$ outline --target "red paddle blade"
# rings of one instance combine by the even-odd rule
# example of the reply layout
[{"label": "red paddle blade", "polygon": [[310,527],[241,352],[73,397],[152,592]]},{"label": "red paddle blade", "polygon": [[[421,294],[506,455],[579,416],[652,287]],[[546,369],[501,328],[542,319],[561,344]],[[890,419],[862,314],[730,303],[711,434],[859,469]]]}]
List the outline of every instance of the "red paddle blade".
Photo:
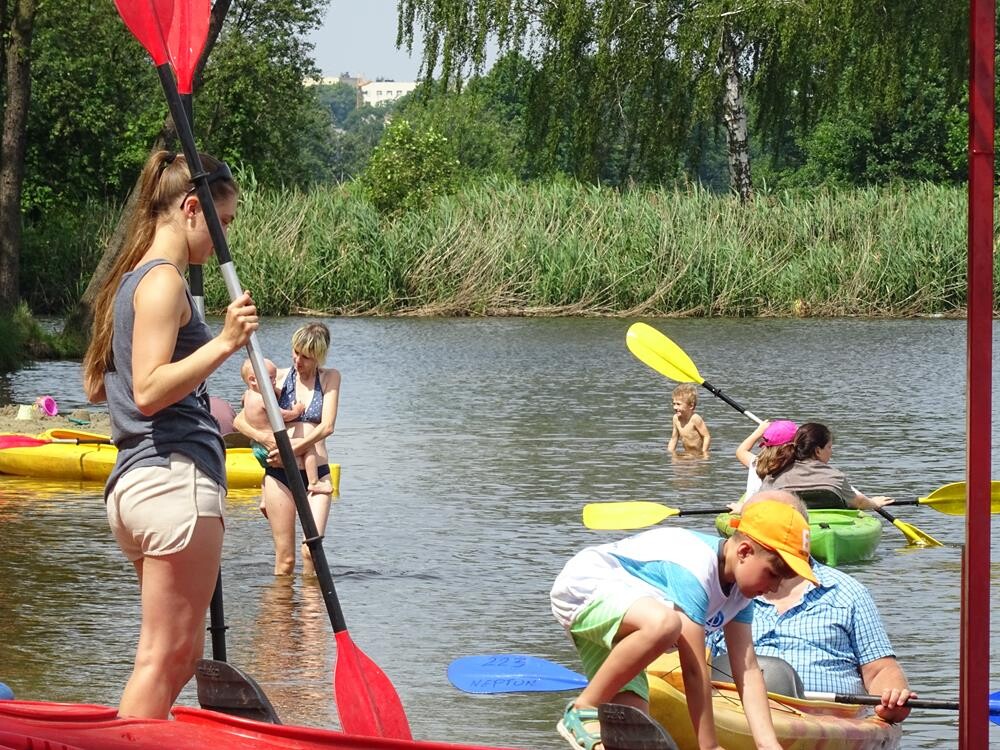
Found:
[{"label": "red paddle blade", "polygon": [[9,448],[34,447],[44,445],[48,445],[50,441],[23,435],[9,434],[7,435],[0,435],[0,449]]},{"label": "red paddle blade", "polygon": [[163,30],[164,23],[173,17],[174,0],[115,0],[116,7],[125,24],[147,51],[157,67],[167,62],[169,57]]},{"label": "red paddle blade", "polygon": [[210,0],[174,0],[174,7],[167,38],[168,52],[176,74],[179,95],[192,94],[194,72],[206,43],[210,17]]},{"label": "red paddle blade", "polygon": [[412,740],[412,736],[402,703],[393,685],[381,669],[354,644],[346,630],[335,633],[337,649],[337,659],[334,677],[334,689],[337,706],[343,730],[347,734],[408,740]]}]

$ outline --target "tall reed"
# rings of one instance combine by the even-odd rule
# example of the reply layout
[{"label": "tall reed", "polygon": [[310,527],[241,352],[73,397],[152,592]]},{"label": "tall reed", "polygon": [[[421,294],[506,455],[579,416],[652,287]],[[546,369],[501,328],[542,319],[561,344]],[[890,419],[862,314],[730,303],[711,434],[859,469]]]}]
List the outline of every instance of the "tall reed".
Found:
[{"label": "tall reed", "polygon": [[[959,312],[965,304],[966,200],[962,189],[929,184],[758,196],[748,206],[699,188],[619,191],[564,181],[528,184],[497,180],[468,186],[456,195],[440,199],[425,211],[384,218],[348,188],[334,187],[310,191],[247,189],[229,239],[241,278],[266,314],[301,313],[438,315],[542,314],[749,316],[790,314],[892,316]],[[209,306],[223,308],[226,295],[216,273],[206,274]]]}]

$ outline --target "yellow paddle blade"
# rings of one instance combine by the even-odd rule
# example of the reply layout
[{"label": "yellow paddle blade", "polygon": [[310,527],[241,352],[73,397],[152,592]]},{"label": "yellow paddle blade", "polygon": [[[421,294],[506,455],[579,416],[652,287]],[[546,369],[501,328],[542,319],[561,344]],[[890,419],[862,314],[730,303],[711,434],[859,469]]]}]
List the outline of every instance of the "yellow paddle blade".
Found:
[{"label": "yellow paddle blade", "polygon": [[[956,482],[942,486],[926,497],[918,498],[917,502],[921,505],[927,505],[940,512],[953,515],[965,515],[967,508],[967,490],[965,482]],[[991,514],[1000,513],[1000,480],[992,480],[991,485]]]},{"label": "yellow paddle blade", "polygon": [[656,329],[644,323],[638,322],[629,327],[626,337],[627,347],[639,360],[671,380],[700,384],[704,382],[692,360],[677,344]]},{"label": "yellow paddle blade", "polygon": [[681,510],[650,501],[591,503],[583,507],[583,522],[588,528],[600,530],[622,530],[643,528],[654,525],[667,518],[680,514]]},{"label": "yellow paddle blade", "polygon": [[914,526],[896,518],[892,521],[893,525],[901,531],[906,537],[910,544],[922,546],[943,546],[943,544],[925,532]]}]

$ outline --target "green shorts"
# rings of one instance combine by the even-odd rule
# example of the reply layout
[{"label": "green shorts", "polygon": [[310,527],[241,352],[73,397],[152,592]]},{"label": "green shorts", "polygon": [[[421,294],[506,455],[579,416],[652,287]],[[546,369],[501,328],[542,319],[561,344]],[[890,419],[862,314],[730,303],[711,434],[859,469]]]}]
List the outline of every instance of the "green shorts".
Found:
[{"label": "green shorts", "polygon": [[[628,609],[635,601],[634,592],[622,596],[598,596],[580,611],[570,627],[569,632],[580,656],[585,672],[589,678],[593,677],[609,656],[622,621]],[[622,690],[634,693],[647,702],[649,698],[648,680],[644,669],[624,686]]]},{"label": "green shorts", "polygon": [[251,441],[250,445],[254,456],[260,465],[266,470],[269,466],[268,461],[269,451],[265,446],[255,441]]}]

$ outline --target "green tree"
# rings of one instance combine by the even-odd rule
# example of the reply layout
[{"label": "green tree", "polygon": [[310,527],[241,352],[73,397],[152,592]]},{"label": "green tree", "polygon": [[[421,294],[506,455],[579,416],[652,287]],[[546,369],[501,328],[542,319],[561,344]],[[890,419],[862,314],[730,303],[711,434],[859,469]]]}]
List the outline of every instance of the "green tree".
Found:
[{"label": "green tree", "polygon": [[344,128],[347,118],[357,107],[358,93],[356,88],[343,82],[338,82],[333,84],[321,84],[316,86],[315,90],[319,104],[324,110],[328,111],[335,127],[340,129]]},{"label": "green tree", "polygon": [[[859,104],[882,100],[889,107],[899,108],[908,72],[926,73],[928,59],[938,59],[950,82],[960,81],[966,53],[965,5],[954,0],[890,0],[878,4],[840,0],[804,5],[778,0],[661,0],[652,3],[635,0],[487,0],[471,3],[460,0],[400,0],[398,43],[411,46],[418,28],[424,42],[424,75],[438,70],[440,88],[459,88],[464,78],[483,67],[489,42],[528,54],[539,73],[531,89],[528,121],[529,141],[545,158],[544,169],[562,169],[590,181],[608,174],[614,182],[667,180],[676,175],[700,123],[712,119],[726,129],[733,186],[743,196],[749,195],[751,124],[766,144],[787,143],[789,126],[800,134],[849,101]],[[747,115],[751,109],[757,113],[753,124]]]},{"label": "green tree", "polygon": [[416,128],[405,118],[396,118],[388,127],[380,143],[375,149],[359,183],[364,193],[380,212],[397,212],[425,207],[435,196],[449,193],[455,187],[459,164],[452,146],[445,137],[431,128]]}]

